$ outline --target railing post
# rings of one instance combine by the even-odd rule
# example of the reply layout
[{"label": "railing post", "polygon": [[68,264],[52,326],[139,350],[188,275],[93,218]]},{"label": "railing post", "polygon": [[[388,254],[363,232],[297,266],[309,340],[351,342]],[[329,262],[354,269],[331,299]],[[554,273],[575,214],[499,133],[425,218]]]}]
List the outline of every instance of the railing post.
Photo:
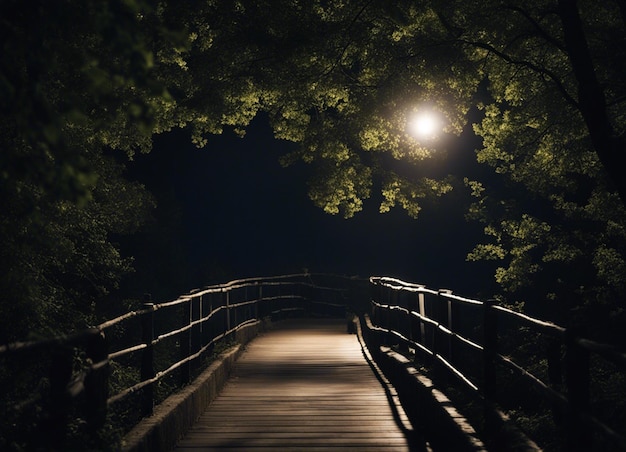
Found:
[{"label": "railing post", "polygon": [[409,334],[409,339],[415,342],[419,342],[419,332],[418,334],[419,326],[419,320],[411,312],[418,312],[418,298],[409,293],[408,295],[407,308],[409,312],[408,316]]},{"label": "railing post", "polygon": [[390,292],[388,303],[390,308],[387,311],[387,340],[386,345],[394,345],[396,340],[391,332],[394,331],[398,331],[399,327],[398,318],[398,310],[392,309],[391,308],[399,305],[400,291],[398,290],[394,290]]},{"label": "railing post", "polygon": [[[398,306],[406,310],[408,313],[403,310],[396,311],[398,317],[397,319],[396,326],[402,335],[410,340],[412,335],[412,317],[410,314],[411,306],[409,293],[399,290],[396,298]],[[407,341],[400,343],[400,349],[408,355],[410,345]]]},{"label": "railing post", "polygon": [[226,316],[226,319],[225,332],[229,331],[231,327],[231,321],[230,300],[230,291],[227,291],[225,295]]},{"label": "railing post", "polygon": [[[141,381],[151,380],[155,376],[154,365],[154,357],[152,341],[154,340],[154,304],[150,301],[152,297],[148,294],[144,296],[144,302],[143,307],[149,311],[142,315],[142,341],[147,347],[143,350],[141,362]],[[154,405],[154,384],[149,384],[142,389],[141,412],[143,416],[148,416],[152,414]]]},{"label": "railing post", "polygon": [[[443,295],[448,295],[452,293],[452,291],[448,289],[439,289],[438,292],[436,321],[450,330],[451,324],[451,301],[445,298]],[[447,335],[444,337],[444,332],[438,329],[437,328],[435,335],[434,352],[443,356],[449,359],[450,358],[451,344],[451,337]]]},{"label": "railing post", "polygon": [[565,450],[592,450],[593,440],[593,433],[590,425],[586,424],[581,417],[581,413],[590,413],[590,361],[589,352],[576,341],[580,336],[583,330],[579,328],[567,329],[565,336],[566,353],[565,357],[566,369],[566,382],[569,401],[566,416],[566,438]]},{"label": "railing post", "polygon": [[86,399],[85,407],[85,416],[87,424],[93,433],[106,423],[107,409],[109,368],[107,342],[105,335],[103,331],[97,331],[88,341],[86,351],[87,358],[92,362],[92,369],[87,375],[84,382]]},{"label": "railing post", "polygon": [[[418,295],[418,301],[419,313],[422,317],[426,317],[425,302],[425,294],[421,292]],[[419,322],[420,328],[420,333],[421,343],[423,346],[427,346],[426,341],[426,330],[424,321],[420,318]]]},{"label": "railing post", "polygon": [[50,371],[50,399],[49,416],[44,425],[43,434],[45,437],[45,441],[49,441],[47,447],[52,446],[52,449],[61,450],[65,441],[70,400],[68,392],[68,386],[71,380],[73,363],[73,349],[68,346],[62,346],[52,352],[52,359]]},{"label": "railing post", "polygon": [[[383,299],[385,289],[380,282],[371,283],[370,284],[372,304],[371,305],[371,321],[374,326],[379,328],[383,328],[383,311],[385,309],[376,304],[385,304]],[[376,331],[368,334],[372,337],[374,345],[373,350],[377,353],[378,351],[378,347],[384,343],[384,339],[383,334],[379,331]]]},{"label": "railing post", "polygon": [[[425,330],[425,325],[421,317],[417,317],[413,315],[410,315],[411,321],[411,340],[422,345],[427,348]],[[425,316],[424,294],[422,292],[418,292],[415,297],[411,297],[412,302],[411,302],[409,310],[419,314],[421,316]],[[414,355],[414,361],[417,362],[423,360],[416,347]]]},{"label": "railing post", "polygon": [[[238,312],[240,308],[236,307],[228,308],[230,312],[231,310],[230,328],[236,327],[238,324]],[[234,304],[237,305],[239,300],[236,296],[234,299]],[[239,291],[237,292],[241,292],[241,288],[237,290]],[[245,286],[244,289],[245,291]],[[244,296],[245,298],[245,293]]]},{"label": "railing post", "polygon": [[370,312],[370,319],[373,325],[378,325],[378,316],[377,309],[374,303],[378,301],[376,296],[377,288],[375,284],[371,280],[369,283],[369,294],[370,302],[369,306]]},{"label": "railing post", "polygon": [[[254,304],[246,304],[244,310],[245,308],[245,321],[249,321],[257,316],[255,314]],[[246,303],[247,303],[256,299],[256,287],[251,286],[249,291],[246,287]],[[253,295],[248,295],[251,293]]]},{"label": "railing post", "polygon": [[[561,351],[562,353],[561,341],[554,338],[548,338],[546,345],[546,355],[548,367],[548,380],[551,388],[560,393],[562,389],[562,382],[563,371],[561,361]],[[555,424],[558,428],[561,428],[563,423],[563,409],[557,402],[553,402],[552,408],[553,420]]]},{"label": "railing post", "polygon": [[[204,327],[204,333],[203,346],[207,345],[212,340],[215,335],[215,329],[216,321],[215,317],[211,316],[209,319],[202,323],[206,325]],[[215,308],[214,304],[215,300],[215,293],[210,293],[203,299],[205,304],[203,311],[206,313],[205,316],[211,314]],[[208,350],[209,352],[213,350],[214,345],[211,345]]]},{"label": "railing post", "polygon": [[[190,328],[190,354],[194,354],[201,350],[202,334],[201,330],[202,324],[201,322]],[[202,314],[202,296],[191,298],[190,303],[190,322],[197,321],[201,320]],[[190,370],[196,364],[195,360],[192,366],[192,362],[189,362],[190,366]]]},{"label": "railing post", "polygon": [[392,303],[392,295],[393,293],[391,289],[386,289],[386,294],[387,294],[385,302],[386,307],[381,309],[380,316],[381,314],[381,326],[385,331],[382,344],[388,346],[390,345],[391,316],[390,307]]},{"label": "railing post", "polygon": [[256,316],[257,320],[261,320],[265,315],[265,301],[263,301],[263,282],[259,280],[259,298],[256,303]]},{"label": "railing post", "polygon": [[[191,327],[184,331],[180,340],[180,356],[181,360],[186,358],[191,354],[192,346],[192,329]],[[190,382],[191,368],[190,360],[181,365],[180,380],[181,386],[185,385]],[[183,304],[184,321],[188,327],[193,321],[193,297],[188,300],[187,304]]]},{"label": "railing post", "polygon": [[[455,316],[453,315],[454,305],[453,301],[451,299],[447,299],[447,314],[446,325],[449,330],[453,332],[455,331],[454,324],[455,320]],[[447,355],[448,359],[452,362],[453,358],[453,338],[449,334],[447,341]],[[446,293],[452,294],[452,290],[450,290]]]},{"label": "railing post", "polygon": [[[382,307],[373,305],[375,321],[375,325],[382,328],[384,326],[383,323],[384,312]],[[379,305],[385,304],[384,303],[385,288],[381,285],[378,285],[376,291],[377,293],[374,299]]]},{"label": "railing post", "polygon": [[495,303],[494,300],[486,300],[483,304],[483,386],[484,407],[483,420],[487,437],[495,435],[495,430],[493,410],[495,401],[497,379],[496,370],[496,361],[498,334],[497,315],[493,307]]},{"label": "railing post", "polygon": [[[201,321],[198,327],[198,339],[197,343],[198,349],[205,345],[204,338],[204,321]],[[203,309],[204,301],[204,296],[200,294],[198,305],[198,320],[202,319],[204,315]]]},{"label": "railing post", "polygon": [[256,282],[256,283],[258,287],[258,294],[257,299],[254,305],[254,315],[256,320],[260,320],[260,315],[261,311],[260,309],[260,305],[263,295],[263,287],[262,282]]}]

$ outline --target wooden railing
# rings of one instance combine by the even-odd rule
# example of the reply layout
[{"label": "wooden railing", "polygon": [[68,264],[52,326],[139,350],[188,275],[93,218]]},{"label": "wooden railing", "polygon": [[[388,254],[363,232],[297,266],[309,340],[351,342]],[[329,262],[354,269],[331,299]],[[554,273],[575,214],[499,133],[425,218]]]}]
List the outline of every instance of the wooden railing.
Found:
[{"label": "wooden railing", "polygon": [[[66,438],[68,425],[79,425],[87,432],[98,432],[110,419],[111,413],[130,399],[141,416],[149,415],[163,396],[163,386],[177,387],[190,381],[203,366],[216,345],[239,330],[263,318],[284,316],[300,312],[309,314],[343,316],[346,309],[361,313],[363,293],[355,294],[353,282],[331,276],[325,279],[301,274],[274,277],[245,279],[195,290],[172,301],[155,303],[146,297],[142,307],[78,333],[46,340],[14,343],[0,347],[0,370],[4,376],[14,373],[16,379],[27,373],[33,382],[23,398],[10,397],[11,388],[2,388],[10,405],[4,407],[1,446],[15,444],[60,449]],[[503,395],[520,391],[522,381],[551,407],[555,424],[563,431],[563,450],[594,450],[594,442],[603,444],[604,450],[626,450],[626,439],[593,413],[590,397],[591,359],[601,359],[612,363],[619,372],[626,370],[626,355],[613,347],[586,339],[575,331],[516,312],[491,302],[465,298],[444,290],[436,290],[386,277],[371,277],[370,283],[372,291],[370,316],[375,328],[390,345],[395,345],[427,366],[432,366],[440,384],[453,381],[483,405],[485,415],[503,403]],[[537,344],[537,349],[521,355],[532,356],[533,362],[524,364],[514,357],[515,347]],[[28,425],[25,432],[39,432],[32,438],[16,438],[10,429],[20,430],[20,422]],[[491,430],[489,416],[483,418],[486,435]],[[18,370],[30,362],[34,364],[23,373]],[[539,369],[538,362],[546,362],[545,369]],[[34,368],[40,375],[32,379]]]},{"label": "wooden railing", "polygon": [[[300,313],[331,316],[344,316],[349,303],[346,289],[314,284],[310,273],[272,277],[243,279],[195,290],[172,301],[154,304],[147,296],[141,309],[131,311],[76,334],[41,341],[21,342],[0,346],[0,357],[6,374],[12,365],[43,361],[42,357],[49,357],[49,366],[37,366],[41,372],[38,383],[24,400],[13,400],[6,413],[18,424],[21,412],[31,413],[28,422],[40,422],[28,431],[39,431],[35,447],[43,443],[51,449],[59,448],[65,443],[68,424],[79,418],[89,432],[97,432],[107,421],[107,415],[113,407],[134,395],[139,398],[140,415],[151,415],[155,402],[158,384],[177,375],[180,385],[187,384],[217,343],[228,338],[241,328],[268,317],[273,318]],[[11,438],[9,420],[5,419],[4,439],[0,434],[0,441],[22,443],[29,449],[29,438]],[[127,382],[128,377],[116,382],[110,376],[120,370],[127,376],[137,375],[136,381]],[[35,412],[45,413],[36,417]]]},{"label": "wooden railing", "polygon": [[[440,384],[448,378],[453,380],[483,406],[483,425],[487,436],[494,433],[493,412],[506,397],[516,393],[523,394],[523,386],[529,387],[551,408],[555,425],[559,428],[562,450],[626,450],[626,438],[592,414],[590,395],[590,357],[595,356],[610,363],[623,375],[626,368],[626,355],[614,347],[589,340],[572,331],[552,323],[540,320],[498,305],[491,301],[482,301],[461,297],[448,290],[435,290],[389,277],[371,277],[370,281],[372,289],[371,318],[374,327],[385,339],[388,345],[396,345],[426,366],[433,368]],[[533,361],[532,365],[519,363],[507,353],[515,354],[516,347],[535,345],[534,349],[525,352]],[[546,369],[539,369],[538,362],[546,362]]]}]

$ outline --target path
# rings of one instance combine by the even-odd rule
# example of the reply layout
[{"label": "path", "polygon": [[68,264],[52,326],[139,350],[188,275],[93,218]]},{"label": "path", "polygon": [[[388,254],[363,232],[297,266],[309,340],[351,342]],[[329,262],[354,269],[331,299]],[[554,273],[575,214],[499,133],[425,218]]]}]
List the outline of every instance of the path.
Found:
[{"label": "path", "polygon": [[409,451],[407,441],[394,416],[384,389],[365,359],[356,335],[347,334],[345,320],[291,320],[280,323],[280,327],[267,332],[251,342],[239,360],[231,377],[217,398],[176,447],[175,452],[194,452],[219,449],[238,450],[325,450],[350,449],[356,451]]}]

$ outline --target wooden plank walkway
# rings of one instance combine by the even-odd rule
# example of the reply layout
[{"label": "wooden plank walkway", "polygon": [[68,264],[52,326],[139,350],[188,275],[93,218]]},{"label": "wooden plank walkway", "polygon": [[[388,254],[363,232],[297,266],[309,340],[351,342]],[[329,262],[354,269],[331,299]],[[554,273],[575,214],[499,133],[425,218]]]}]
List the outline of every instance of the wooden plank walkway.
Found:
[{"label": "wooden plank walkway", "polygon": [[357,451],[409,451],[409,444],[395,418],[384,389],[365,359],[357,336],[346,333],[346,323],[342,320],[288,320],[280,323],[280,327],[265,333],[251,342],[237,363],[231,377],[217,398],[174,449],[178,452],[197,452],[201,450],[303,450],[310,451],[347,449]]}]

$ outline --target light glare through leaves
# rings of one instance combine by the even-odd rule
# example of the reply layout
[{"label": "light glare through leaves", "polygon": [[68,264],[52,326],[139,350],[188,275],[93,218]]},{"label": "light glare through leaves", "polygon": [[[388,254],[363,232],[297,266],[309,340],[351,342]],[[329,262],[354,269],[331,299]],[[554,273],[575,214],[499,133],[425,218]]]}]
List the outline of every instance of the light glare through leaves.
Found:
[{"label": "light glare through leaves", "polygon": [[429,112],[421,112],[414,115],[410,120],[408,124],[408,131],[410,135],[416,138],[429,139],[435,138],[441,128],[440,121],[436,114]]}]

